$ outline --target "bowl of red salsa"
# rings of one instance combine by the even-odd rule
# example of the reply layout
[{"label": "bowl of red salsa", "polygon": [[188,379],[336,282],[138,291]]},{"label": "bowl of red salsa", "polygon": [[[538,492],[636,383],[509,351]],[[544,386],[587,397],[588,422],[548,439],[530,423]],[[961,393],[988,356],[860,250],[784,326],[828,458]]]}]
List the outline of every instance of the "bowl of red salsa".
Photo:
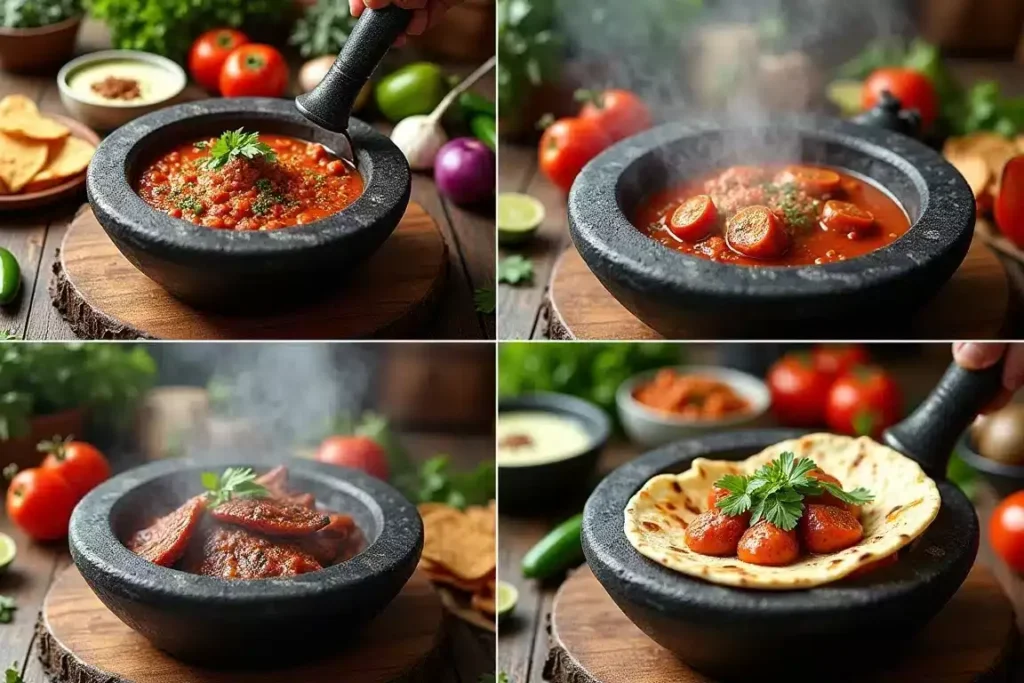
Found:
[{"label": "bowl of red salsa", "polygon": [[[114,614],[160,649],[184,661],[221,666],[279,663],[323,656],[329,648],[342,648],[394,598],[413,573],[422,551],[423,527],[416,507],[389,485],[363,472],[294,458],[225,464],[185,459],[153,463],[124,472],[96,488],[77,505],[69,528],[69,546],[76,566],[97,596]],[[210,496],[203,474],[220,475],[222,483],[230,471],[251,474],[266,491],[255,498],[236,497],[220,503]],[[253,642],[275,642],[272,648],[253,648]]]},{"label": "bowl of red salsa", "polygon": [[333,152],[344,147],[343,136],[314,126],[287,100],[263,98],[233,98],[178,105],[137,119],[113,132],[100,146],[87,175],[87,191],[94,214],[119,250],[140,270],[179,299],[198,307],[229,311],[296,305],[338,287],[391,235],[408,205],[411,177],[405,158],[387,137],[353,118],[349,131],[355,156],[353,164]]},{"label": "bowl of red salsa", "polygon": [[749,127],[697,121],[667,124],[616,144],[588,164],[577,178],[569,197],[570,234],[577,249],[604,286],[637,317],[666,336],[675,336],[699,319],[716,329],[752,336],[780,336],[782,322],[787,337],[822,334],[820,323],[829,322],[829,335],[847,329],[886,335],[899,334],[900,324],[950,278],[966,255],[973,234],[974,206],[969,188],[959,173],[933,150],[902,134],[823,117],[792,115]]}]

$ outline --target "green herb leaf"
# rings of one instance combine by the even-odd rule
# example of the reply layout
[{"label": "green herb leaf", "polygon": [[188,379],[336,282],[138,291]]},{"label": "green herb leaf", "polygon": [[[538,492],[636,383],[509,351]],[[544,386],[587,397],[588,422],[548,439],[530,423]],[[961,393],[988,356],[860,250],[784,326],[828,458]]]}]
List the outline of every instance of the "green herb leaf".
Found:
[{"label": "green herb leaf", "polygon": [[204,472],[201,476],[201,482],[208,491],[208,505],[212,508],[236,498],[267,497],[269,494],[266,488],[254,481],[258,477],[251,468],[228,468],[219,476],[212,472]]},{"label": "green herb leaf", "polygon": [[5,679],[4,683],[25,683],[20,673],[18,663],[16,660],[5,670]]},{"label": "green herb leaf", "polygon": [[276,162],[276,154],[270,146],[260,141],[258,132],[245,133],[243,128],[233,131],[227,131],[221,135],[210,149],[209,156],[202,162],[201,167],[206,170],[215,170],[224,166],[232,160],[241,158],[251,160],[258,158],[262,158],[269,162]]},{"label": "green herb leaf", "polygon": [[0,595],[0,623],[7,624],[13,622],[14,612],[18,609],[14,598],[4,595]]},{"label": "green herb leaf", "polygon": [[533,277],[533,265],[530,260],[520,255],[513,255],[506,258],[500,262],[498,270],[498,281],[515,285],[515,284],[531,282]]},{"label": "green herb leaf", "polygon": [[474,291],[474,298],[475,310],[480,313],[487,314],[493,314],[496,309],[496,292],[492,287],[479,288]]},{"label": "green herb leaf", "polygon": [[817,466],[809,458],[796,458],[792,452],[786,450],[777,458],[758,469],[752,476],[726,475],[715,482],[714,486],[728,490],[730,494],[717,503],[717,507],[730,516],[734,516],[751,511],[751,524],[765,520],[786,531],[794,529],[803,513],[805,496],[820,495],[827,491],[843,502],[861,505],[873,500],[873,495],[862,487],[848,492],[832,483],[821,481],[809,475]]}]

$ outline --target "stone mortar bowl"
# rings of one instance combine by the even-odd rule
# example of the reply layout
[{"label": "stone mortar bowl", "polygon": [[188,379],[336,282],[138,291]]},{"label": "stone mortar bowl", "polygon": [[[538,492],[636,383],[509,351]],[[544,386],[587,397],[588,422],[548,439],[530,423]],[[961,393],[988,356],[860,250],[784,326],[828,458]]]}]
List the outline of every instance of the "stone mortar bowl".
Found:
[{"label": "stone mortar bowl", "polygon": [[116,130],[100,144],[87,172],[87,191],[95,216],[116,246],[133,265],[180,300],[198,307],[227,311],[264,309],[268,304],[301,304],[301,298],[333,290],[392,235],[404,213],[410,197],[411,177],[405,157],[389,139],[366,124],[352,118],[349,131],[354,149],[356,165],[364,180],[364,193],[344,210],[316,222],[269,231],[234,231],[209,228],[174,218],[149,206],[134,190],[145,166],[175,145],[242,127],[264,133],[282,134],[322,144],[330,150],[339,148],[344,135],[323,130],[304,118],[290,100],[266,98],[233,98],[208,100],[169,107],[137,119]]},{"label": "stone mortar bowl", "polygon": [[914,414],[885,433],[884,442],[920,463],[939,486],[942,502],[938,516],[920,537],[902,550],[897,563],[860,577],[805,590],[777,591],[740,589],[707,582],[673,571],[640,555],[625,537],[623,512],[628,501],[653,475],[685,471],[695,457],[741,460],[768,446],[805,433],[792,430],[739,430],[686,440],[655,450],[615,470],[597,487],[585,506],[582,535],[585,556],[594,574],[619,607],[643,632],[697,670],[724,680],[750,680],[752,676],[785,676],[786,680],[821,679],[858,669],[876,666],[895,653],[931,619],[959,589],[975,560],[979,542],[979,525],[973,506],[956,486],[944,480],[945,467],[961,430],[999,389],[1001,369],[975,373],[951,367],[931,395]]},{"label": "stone mortar bowl", "polygon": [[[922,304],[950,278],[966,256],[973,234],[976,207],[971,189],[956,169],[930,148],[902,134],[824,117],[792,115],[773,119],[768,123],[739,128],[711,122],[670,123],[620,142],[591,161],[578,176],[570,192],[568,206],[571,238],[585,262],[611,294],[639,319],[669,339],[681,333],[682,321],[707,320],[720,328],[745,332],[745,336],[794,336],[792,321],[849,321],[855,318],[858,330],[875,323],[880,330]],[[640,233],[631,221],[638,207],[656,191],[732,165],[797,162],[834,166],[873,181],[901,205],[912,223],[907,233],[888,246],[848,261],[821,265],[755,267],[715,262],[675,251]]]},{"label": "stone mortar bowl", "polygon": [[249,666],[311,658],[342,646],[396,597],[416,568],[423,545],[423,526],[416,508],[392,487],[360,471],[296,459],[287,459],[291,487],[313,493],[320,505],[353,516],[368,542],[364,551],[349,560],[318,571],[287,578],[252,580],[229,580],[186,573],[150,563],[127,549],[121,541],[156,515],[165,514],[201,491],[200,475],[203,471],[224,469],[186,459],[147,464],[116,476],[89,493],[76,507],[70,524],[69,543],[74,563],[99,599],[122,621],[163,650],[182,660],[213,666]]}]

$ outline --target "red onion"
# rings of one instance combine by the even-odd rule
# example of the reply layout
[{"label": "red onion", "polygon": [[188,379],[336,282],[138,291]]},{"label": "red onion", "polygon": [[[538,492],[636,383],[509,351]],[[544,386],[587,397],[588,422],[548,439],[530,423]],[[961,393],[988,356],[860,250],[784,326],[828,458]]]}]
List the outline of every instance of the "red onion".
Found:
[{"label": "red onion", "polygon": [[448,141],[438,152],[434,165],[434,178],[440,190],[456,204],[470,204],[482,201],[493,196],[496,172],[496,162],[494,153],[482,142],[474,138],[463,137]]}]

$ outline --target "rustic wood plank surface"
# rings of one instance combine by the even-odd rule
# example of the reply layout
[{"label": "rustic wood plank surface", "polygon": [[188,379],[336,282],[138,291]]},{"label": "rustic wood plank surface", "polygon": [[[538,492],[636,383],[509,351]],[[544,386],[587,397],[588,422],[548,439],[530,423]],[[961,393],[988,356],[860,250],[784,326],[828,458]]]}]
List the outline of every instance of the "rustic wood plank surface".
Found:
[{"label": "rustic wood plank surface", "polygon": [[[460,208],[443,199],[429,174],[415,173],[413,179],[412,196],[439,222],[449,253],[449,277],[435,314],[414,336],[429,339],[493,339],[495,335],[495,316],[477,313],[473,301],[474,290],[495,287],[494,259],[495,245],[493,206]],[[66,229],[85,199],[84,190],[78,197],[46,208],[0,214],[0,245],[12,251],[22,268],[22,290],[15,302],[0,309],[0,330],[28,339],[76,339],[74,332],[53,308],[47,291],[57,251]],[[28,76],[0,72],[0,97],[13,93],[22,93],[32,98],[44,112],[67,114],[60,101],[54,73]],[[109,48],[109,38],[101,25],[87,20],[83,25],[79,38],[79,54]],[[474,90],[493,98],[495,82],[493,72],[474,85]],[[465,75],[473,69],[471,65],[452,65],[447,71]]]},{"label": "rustic wood plank surface", "polygon": [[[71,561],[66,542],[46,544],[34,543],[7,518],[6,514],[0,513],[0,531],[13,537],[18,547],[17,558],[8,571],[0,575],[0,593],[14,598],[18,608],[12,623],[0,625],[0,672],[16,661],[26,683],[50,683],[40,666],[34,627],[49,586]],[[478,683],[482,675],[494,672],[495,663],[495,636],[446,614],[445,621],[449,645],[441,652],[445,661],[437,683]],[[471,467],[483,459],[493,457],[493,436],[412,433],[403,435],[403,444],[420,459],[438,452],[449,453],[457,467]],[[123,453],[109,453],[115,469],[120,471],[140,463],[134,455]]]},{"label": "rustic wood plank surface", "polygon": [[[549,652],[548,625],[555,595],[565,576],[542,582],[523,579],[519,566],[526,551],[558,523],[582,510],[582,502],[572,502],[559,509],[533,517],[499,516],[499,578],[515,585],[519,592],[519,600],[514,613],[500,623],[498,669],[509,674],[514,683],[542,683],[544,667]],[[900,384],[909,405],[913,405],[928,393],[950,361],[948,344],[933,344],[911,355],[905,353],[884,363]],[[1014,573],[994,557],[988,538],[987,522],[998,499],[993,490],[979,478],[973,498],[981,520],[982,538],[977,562],[991,570],[1014,606],[1018,627],[1024,635],[1024,578]],[[597,474],[589,484],[594,485],[608,472],[649,450],[630,443],[620,437],[613,440],[601,455]],[[698,364],[714,364],[719,358],[712,345],[688,345],[687,362]],[[1012,680],[1024,683],[1024,669],[1018,666]]]},{"label": "rustic wood plank surface", "polygon": [[[552,271],[558,258],[572,244],[568,234],[565,195],[550,183],[538,169],[536,147],[502,142],[500,149],[499,189],[503,192],[524,192],[537,198],[545,207],[546,217],[534,239],[523,246],[499,247],[499,260],[513,254],[520,254],[533,261],[534,275],[532,283],[513,286],[504,283],[499,286],[498,339],[533,339],[548,338],[546,295]],[[997,80],[1007,95],[1024,94],[1024,69],[1019,64],[976,61],[951,60],[950,64],[954,73],[963,83],[991,79]],[[1019,337],[1024,331],[1020,311],[1024,311],[1024,263],[999,253],[999,259],[1005,269],[1010,288],[1012,319],[1007,334],[1012,338]],[[698,334],[697,338],[713,338],[713,334]]]}]

